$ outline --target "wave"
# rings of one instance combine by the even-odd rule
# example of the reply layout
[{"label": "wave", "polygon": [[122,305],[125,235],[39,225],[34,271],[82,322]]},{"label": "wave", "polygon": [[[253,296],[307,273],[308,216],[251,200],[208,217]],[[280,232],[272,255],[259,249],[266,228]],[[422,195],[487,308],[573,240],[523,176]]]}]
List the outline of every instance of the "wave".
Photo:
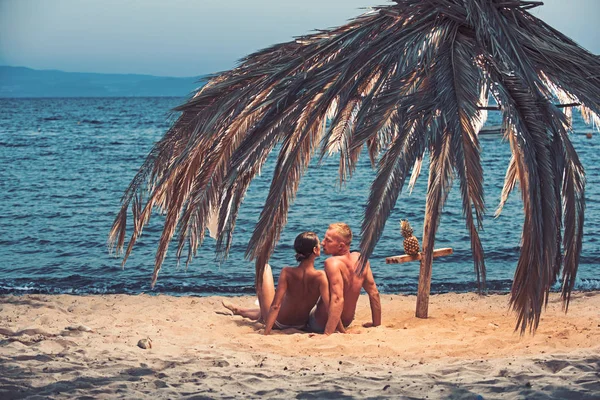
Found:
[{"label": "wave", "polygon": [[[51,294],[93,295],[100,294],[126,294],[133,295],[148,293],[178,296],[230,296],[253,295],[255,290],[253,285],[232,283],[225,285],[217,285],[209,283],[195,283],[188,280],[182,283],[170,281],[163,282],[159,281],[155,289],[151,291],[147,279],[116,283],[106,283],[98,282],[92,277],[78,277],[35,280],[25,279],[6,280],[0,287],[0,295]],[[477,292],[478,288],[476,282],[431,282],[431,294]],[[407,283],[384,283],[377,286],[382,294],[392,294],[413,295],[417,293],[417,283]],[[493,280],[487,282],[484,294],[505,294],[509,292],[512,284],[512,280]],[[600,279],[578,279],[574,287],[575,291],[587,292],[600,290]],[[558,283],[552,287],[551,292],[560,292],[560,284]]]},{"label": "wave", "polygon": [[26,148],[31,146],[31,144],[27,143],[12,143],[0,141],[0,149],[1,147],[12,148]]}]

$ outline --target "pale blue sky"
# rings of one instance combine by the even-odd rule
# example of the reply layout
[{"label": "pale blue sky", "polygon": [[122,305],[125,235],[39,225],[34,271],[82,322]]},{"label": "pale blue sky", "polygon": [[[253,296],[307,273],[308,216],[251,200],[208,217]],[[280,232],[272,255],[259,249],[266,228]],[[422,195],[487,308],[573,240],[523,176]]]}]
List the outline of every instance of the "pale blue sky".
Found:
[{"label": "pale blue sky", "polygon": [[[386,0],[305,0],[299,1],[269,0],[7,0],[0,0],[0,65],[26,66],[37,69],[56,69],[69,71],[113,73],[136,73],[171,76],[194,76],[232,68],[237,60],[245,55],[270,45],[288,40],[316,29],[338,26],[363,12],[358,8],[386,4]],[[543,19],[595,54],[600,54],[600,0],[544,0],[545,5],[532,10],[533,14]]]}]

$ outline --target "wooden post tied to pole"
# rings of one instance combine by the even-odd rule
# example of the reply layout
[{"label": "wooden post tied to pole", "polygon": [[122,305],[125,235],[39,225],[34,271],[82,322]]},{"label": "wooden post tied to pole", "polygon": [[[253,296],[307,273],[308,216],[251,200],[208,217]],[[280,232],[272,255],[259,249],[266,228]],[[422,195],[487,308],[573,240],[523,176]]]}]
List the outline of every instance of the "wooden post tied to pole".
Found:
[{"label": "wooden post tied to pole", "polygon": [[[427,265],[423,265],[422,254],[421,252],[416,255],[401,255],[386,258],[386,264],[402,263],[419,260],[421,260],[418,291],[417,298],[416,312],[415,315],[419,318],[428,318],[428,308],[431,277],[431,264]],[[454,254],[452,248],[442,248],[433,250],[433,258]]]},{"label": "wooden post tied to pole", "polygon": [[[389,257],[386,258],[386,264],[397,264],[414,261],[421,260],[421,252],[416,255],[401,255]],[[434,258],[453,254],[453,248],[442,248],[434,250],[433,255]]]}]

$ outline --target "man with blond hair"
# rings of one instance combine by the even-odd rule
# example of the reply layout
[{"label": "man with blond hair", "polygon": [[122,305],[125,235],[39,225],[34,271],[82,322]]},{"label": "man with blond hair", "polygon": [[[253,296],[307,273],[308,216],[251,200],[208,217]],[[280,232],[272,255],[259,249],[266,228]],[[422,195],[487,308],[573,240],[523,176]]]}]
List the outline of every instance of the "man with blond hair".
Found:
[{"label": "man with blond hair", "polygon": [[360,253],[349,251],[352,239],[352,233],[350,227],[344,223],[338,222],[330,225],[322,242],[323,252],[332,256],[325,260],[325,271],[329,282],[330,298],[329,310],[321,299],[311,313],[309,319],[309,327],[312,331],[328,335],[336,331],[345,332],[345,328],[353,321],[361,289],[365,289],[369,297],[372,317],[372,322],[364,324],[365,327],[377,326],[381,325],[381,308],[380,299],[369,262],[367,262],[361,274],[358,264]]}]

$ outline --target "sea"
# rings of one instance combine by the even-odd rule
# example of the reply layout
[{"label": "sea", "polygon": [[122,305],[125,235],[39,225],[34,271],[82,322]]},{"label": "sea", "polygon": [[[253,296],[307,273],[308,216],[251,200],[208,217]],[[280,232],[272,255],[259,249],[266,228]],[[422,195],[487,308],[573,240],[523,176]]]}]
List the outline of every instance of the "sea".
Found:
[{"label": "sea", "polygon": [[[158,294],[204,296],[213,295],[249,295],[254,293],[254,264],[244,258],[245,249],[265,201],[277,156],[273,153],[261,174],[250,186],[241,209],[229,258],[222,263],[215,260],[215,241],[208,237],[191,264],[187,268],[175,258],[175,243],[167,256],[155,288],[150,287],[154,258],[164,219],[156,211],[124,267],[119,256],[108,253],[107,235],[119,209],[121,196],[153,145],[166,132],[175,117],[169,112],[185,98],[157,98],[78,98],[0,99],[0,294],[58,293],[79,294]],[[298,233],[310,230],[322,236],[331,222],[344,221],[355,231],[354,248],[358,247],[364,208],[375,172],[364,153],[352,178],[341,186],[337,173],[339,157],[334,155],[319,162],[314,158],[302,180],[297,197],[290,208],[287,224],[270,262],[276,278],[284,265],[295,265],[293,241]],[[487,209],[481,234],[487,270],[486,291],[504,293],[510,289],[519,255],[523,217],[520,193],[516,188],[498,219],[494,217],[510,156],[509,145],[498,135],[481,136],[485,196]],[[385,257],[403,254],[399,220],[408,219],[421,240],[428,170],[424,168],[412,194],[405,187],[370,260],[380,293],[408,294],[417,292],[419,263],[385,264]],[[571,138],[587,173],[586,214],[581,259],[575,289],[585,291],[600,290],[600,135],[575,114]],[[436,248],[452,247],[454,254],[433,260],[432,293],[477,291],[468,235],[462,213],[458,182],[455,182],[444,209],[436,239]],[[491,110],[487,125],[499,125],[501,116]],[[316,266],[322,269],[323,255]],[[558,283],[552,289],[561,289]]]}]

